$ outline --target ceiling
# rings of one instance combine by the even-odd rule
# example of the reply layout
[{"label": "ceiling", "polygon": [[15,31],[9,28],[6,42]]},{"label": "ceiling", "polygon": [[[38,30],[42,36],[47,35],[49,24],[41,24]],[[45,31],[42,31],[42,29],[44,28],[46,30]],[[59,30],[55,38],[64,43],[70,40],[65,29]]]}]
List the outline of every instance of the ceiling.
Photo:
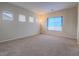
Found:
[{"label": "ceiling", "polygon": [[18,6],[20,6],[24,8],[34,12],[38,14],[44,14],[52,12],[57,11],[64,9],[65,9],[77,6],[77,2],[10,2],[8,3],[14,4]]}]

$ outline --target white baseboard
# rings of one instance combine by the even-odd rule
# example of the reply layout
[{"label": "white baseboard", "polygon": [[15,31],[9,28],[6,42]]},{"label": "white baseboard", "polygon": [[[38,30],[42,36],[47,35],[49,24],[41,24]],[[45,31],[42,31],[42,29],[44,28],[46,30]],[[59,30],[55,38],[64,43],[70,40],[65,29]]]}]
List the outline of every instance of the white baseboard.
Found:
[{"label": "white baseboard", "polygon": [[21,37],[14,38],[1,41],[0,40],[0,44],[1,42],[5,42],[14,40],[26,38],[32,37],[40,34],[35,34],[33,35]]},{"label": "white baseboard", "polygon": [[73,39],[77,39],[77,38],[71,35],[65,34],[58,33],[58,34],[49,33],[45,33],[43,34],[52,35],[59,36],[68,38]]}]

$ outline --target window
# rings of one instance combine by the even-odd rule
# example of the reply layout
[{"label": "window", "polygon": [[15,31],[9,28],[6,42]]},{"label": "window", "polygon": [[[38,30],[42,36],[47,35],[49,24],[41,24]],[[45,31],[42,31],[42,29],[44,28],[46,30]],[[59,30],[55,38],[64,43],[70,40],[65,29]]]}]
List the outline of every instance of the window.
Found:
[{"label": "window", "polygon": [[12,12],[8,11],[3,11],[2,15],[2,19],[5,21],[12,21],[13,20],[13,16]]},{"label": "window", "polygon": [[30,16],[29,18],[29,22],[33,23],[34,21],[34,17]]},{"label": "window", "polygon": [[57,17],[54,17],[48,18],[47,24],[48,22],[47,27],[48,25],[48,30],[61,31],[62,31],[62,25],[63,17],[61,16]]},{"label": "window", "polygon": [[26,22],[26,17],[24,15],[20,14],[19,17],[19,22]]},{"label": "window", "polygon": [[36,23],[39,23],[39,21],[36,17],[35,21],[36,19]]}]

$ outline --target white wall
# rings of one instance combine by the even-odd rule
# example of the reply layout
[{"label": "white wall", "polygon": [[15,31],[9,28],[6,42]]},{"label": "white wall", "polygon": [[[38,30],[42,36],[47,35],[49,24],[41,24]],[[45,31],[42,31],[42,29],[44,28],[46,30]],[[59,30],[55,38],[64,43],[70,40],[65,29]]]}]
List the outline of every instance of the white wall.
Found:
[{"label": "white wall", "polygon": [[79,2],[78,4],[78,12],[77,16],[78,14],[77,25],[77,41],[79,45]]},{"label": "white wall", "polygon": [[77,37],[77,33],[76,35],[77,31],[77,7],[72,7],[74,8],[65,9],[60,11],[49,13],[47,16],[47,18],[49,17],[62,16],[63,16],[63,27],[62,32],[48,31],[47,28],[47,20],[46,18],[44,23],[43,26],[46,34],[50,34],[55,35],[66,37],[76,39]]},{"label": "white wall", "polygon": [[[39,24],[38,21],[37,23],[38,19],[35,13],[32,12],[20,7],[16,6],[6,3],[0,3],[0,41],[4,41],[11,40],[17,38],[27,37],[30,36],[34,35],[39,34]],[[5,11],[6,11],[9,10],[13,13],[13,19],[14,17],[13,21],[9,22],[11,23],[5,23],[7,22],[3,21],[2,16],[2,12]],[[26,22],[24,23],[19,22],[18,19],[18,15],[21,14],[22,14],[26,16]],[[29,23],[29,16],[33,16],[33,17],[37,18],[37,22],[35,19],[34,23]]]}]

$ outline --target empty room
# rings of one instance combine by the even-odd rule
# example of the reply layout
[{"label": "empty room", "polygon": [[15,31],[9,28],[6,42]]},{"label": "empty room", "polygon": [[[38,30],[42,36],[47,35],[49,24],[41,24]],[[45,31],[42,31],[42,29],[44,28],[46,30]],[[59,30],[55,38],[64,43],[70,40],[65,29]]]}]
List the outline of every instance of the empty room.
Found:
[{"label": "empty room", "polygon": [[79,56],[79,20],[78,16],[79,12],[79,6],[78,2],[0,2],[0,56]]}]

